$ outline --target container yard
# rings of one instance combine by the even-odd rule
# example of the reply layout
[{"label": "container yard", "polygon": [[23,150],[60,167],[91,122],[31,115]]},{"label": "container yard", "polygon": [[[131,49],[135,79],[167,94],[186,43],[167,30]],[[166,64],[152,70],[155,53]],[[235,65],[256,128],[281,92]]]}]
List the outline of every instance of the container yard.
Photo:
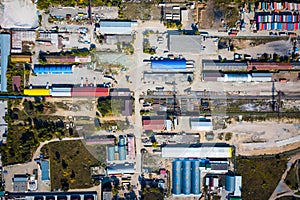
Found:
[{"label": "container yard", "polygon": [[284,12],[275,11],[273,12],[256,12],[255,17],[257,28],[259,30],[286,30],[290,31],[299,30],[300,24],[300,16],[298,12],[288,12],[284,11]]}]

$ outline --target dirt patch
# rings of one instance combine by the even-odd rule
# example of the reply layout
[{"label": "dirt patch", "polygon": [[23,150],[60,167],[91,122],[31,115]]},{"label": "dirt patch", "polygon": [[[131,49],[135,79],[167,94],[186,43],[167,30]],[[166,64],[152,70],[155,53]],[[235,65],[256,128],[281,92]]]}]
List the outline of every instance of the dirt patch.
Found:
[{"label": "dirt patch", "polygon": [[222,27],[221,19],[224,19],[228,27],[234,27],[236,22],[239,18],[238,4],[234,3],[230,2],[232,1],[224,2],[216,0],[211,0],[204,3],[201,3],[201,6],[198,6],[197,11],[198,11],[199,27],[204,29],[213,28],[217,29]]}]

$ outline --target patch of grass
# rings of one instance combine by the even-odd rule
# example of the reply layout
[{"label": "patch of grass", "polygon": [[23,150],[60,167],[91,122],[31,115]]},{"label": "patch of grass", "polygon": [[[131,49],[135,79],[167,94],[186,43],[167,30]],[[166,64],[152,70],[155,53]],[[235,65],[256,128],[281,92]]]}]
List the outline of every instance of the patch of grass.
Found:
[{"label": "patch of grass", "polygon": [[31,158],[33,153],[39,145],[39,143],[53,138],[69,136],[71,135],[69,131],[64,128],[63,116],[62,118],[55,116],[49,116],[49,113],[53,113],[56,109],[54,105],[48,102],[45,102],[38,99],[34,101],[27,100],[25,99],[22,105],[18,105],[21,103],[18,99],[15,103],[14,100],[8,100],[8,114],[5,118],[8,123],[8,127],[7,140],[6,144],[1,146],[1,152],[3,165],[7,165],[12,164],[28,162]]},{"label": "patch of grass", "polygon": [[69,189],[82,188],[87,188],[93,186],[93,182],[91,178],[90,171],[91,166],[99,164],[98,160],[92,156],[81,141],[63,141],[50,143],[43,147],[42,151],[44,155],[50,158],[50,165],[51,185],[51,189],[59,188],[65,191]]},{"label": "patch of grass", "polygon": [[269,198],[276,187],[280,179],[286,168],[287,159],[286,155],[281,157],[275,157],[245,158],[240,157],[236,159],[236,164],[237,174],[242,175],[243,180],[242,191],[242,195],[244,200],[260,200]]},{"label": "patch of grass", "polygon": [[285,183],[293,190],[297,190],[299,186],[297,179],[297,174],[295,174],[299,172],[297,172],[297,168],[294,163],[292,167],[290,170],[287,175],[286,180],[285,178]]}]

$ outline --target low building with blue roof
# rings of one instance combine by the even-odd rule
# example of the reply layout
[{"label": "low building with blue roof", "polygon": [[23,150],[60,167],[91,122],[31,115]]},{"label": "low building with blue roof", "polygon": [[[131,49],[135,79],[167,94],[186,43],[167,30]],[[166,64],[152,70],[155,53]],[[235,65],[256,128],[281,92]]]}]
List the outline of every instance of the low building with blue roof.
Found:
[{"label": "low building with blue roof", "polygon": [[11,49],[10,40],[10,34],[5,33],[1,33],[3,34],[0,34],[0,60],[1,58],[0,65],[0,72],[1,70],[0,79],[0,92],[7,92],[7,80],[6,75],[8,64],[8,58],[10,54],[10,47]]},{"label": "low building with blue roof", "polygon": [[49,161],[45,160],[41,161],[41,170],[42,174],[41,179],[43,181],[49,181],[50,179],[50,174],[49,165]]},{"label": "low building with blue roof", "polygon": [[163,70],[180,71],[185,71],[186,69],[186,60],[184,59],[164,59],[160,60],[151,60],[151,69],[154,70]]},{"label": "low building with blue roof", "polygon": [[62,64],[55,65],[57,64],[45,65],[38,64],[34,65],[34,70],[33,70],[35,74],[71,74],[73,73],[72,69],[72,65],[60,65]]}]

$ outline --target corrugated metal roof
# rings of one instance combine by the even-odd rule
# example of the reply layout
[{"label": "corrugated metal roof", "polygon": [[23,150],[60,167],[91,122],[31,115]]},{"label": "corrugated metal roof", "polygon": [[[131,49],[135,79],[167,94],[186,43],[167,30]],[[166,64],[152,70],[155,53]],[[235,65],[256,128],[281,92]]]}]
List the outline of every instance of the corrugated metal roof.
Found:
[{"label": "corrugated metal roof", "polygon": [[0,90],[2,92],[6,92],[7,90],[7,80],[6,75],[8,64],[8,57],[10,54],[10,34],[0,34],[0,40],[1,58],[1,74],[0,81],[1,85]]},{"label": "corrugated metal roof", "polygon": [[240,71],[247,71],[247,68],[248,66],[246,62],[232,62],[224,61],[226,62],[221,62],[217,60],[202,60],[203,71],[204,70],[212,70],[216,71],[221,70]]},{"label": "corrugated metal roof", "polygon": [[34,69],[33,71],[37,74],[71,74],[72,72],[72,65],[42,65],[36,64],[38,65],[34,65]]},{"label": "corrugated metal roof", "polygon": [[79,97],[91,97],[108,96],[109,94],[109,90],[108,88],[104,88],[96,87],[98,88],[86,87],[75,87],[77,88],[72,88],[71,93],[72,96]]},{"label": "corrugated metal roof", "polygon": [[138,25],[137,24],[137,22],[133,21],[100,21],[100,33],[104,35],[107,34],[113,34],[111,35],[118,34],[122,34],[126,35],[131,34],[132,30],[132,26]]},{"label": "corrugated metal roof", "polygon": [[152,60],[151,63],[151,69],[154,70],[186,70],[186,60],[182,59],[165,59],[161,60]]},{"label": "corrugated metal roof", "polygon": [[135,173],[134,166],[134,164],[132,163],[126,163],[122,164],[115,164],[108,166],[107,167],[107,174],[131,174]]},{"label": "corrugated metal roof", "polygon": [[225,146],[225,145],[221,146],[221,144],[212,146],[208,144],[187,145],[182,145],[176,144],[174,145],[168,145],[162,146],[162,157],[181,158],[231,158],[232,154],[232,149],[229,145]]},{"label": "corrugated metal roof", "polygon": [[50,90],[48,89],[36,88],[32,88],[34,89],[24,89],[24,95],[33,96],[50,96]]}]

